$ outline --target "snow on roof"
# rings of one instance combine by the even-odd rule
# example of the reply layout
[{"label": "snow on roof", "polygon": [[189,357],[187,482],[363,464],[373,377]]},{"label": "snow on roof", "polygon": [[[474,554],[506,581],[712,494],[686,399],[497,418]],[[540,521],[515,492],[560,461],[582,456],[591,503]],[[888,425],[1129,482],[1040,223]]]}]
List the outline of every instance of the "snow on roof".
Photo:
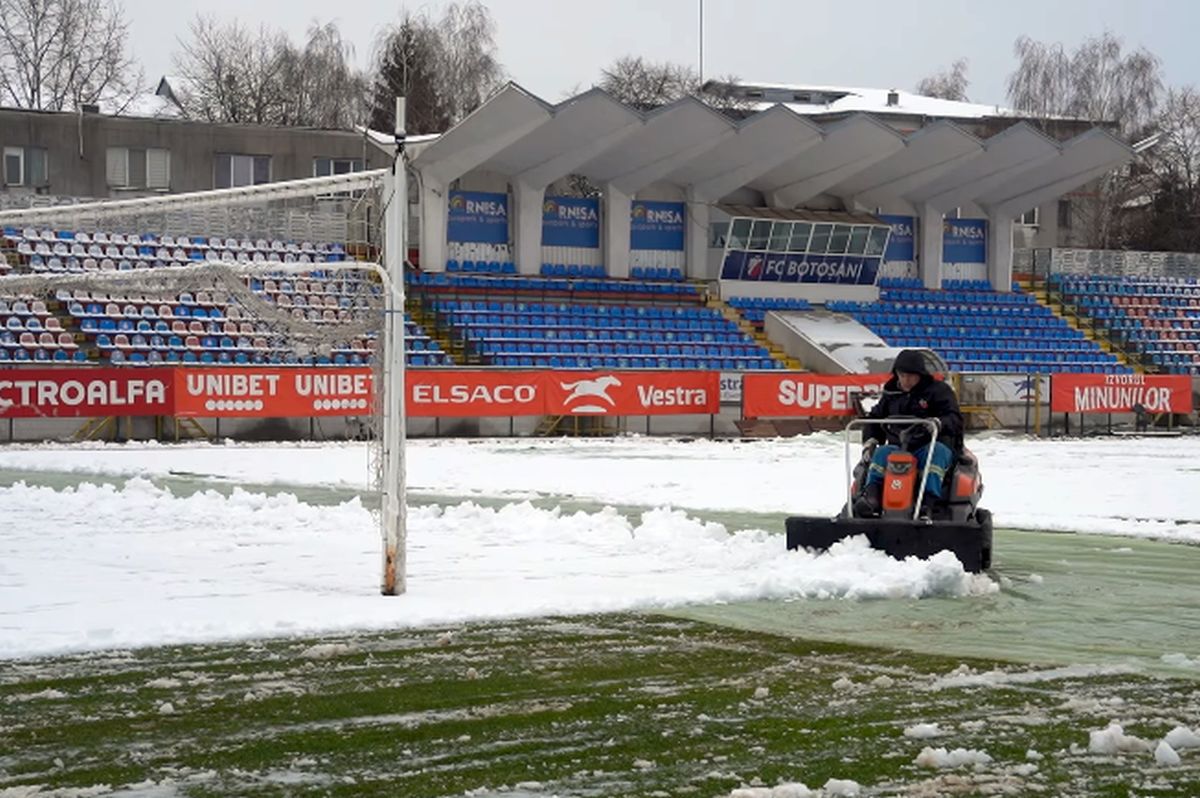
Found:
[{"label": "snow on roof", "polygon": [[121,116],[132,117],[166,119],[182,119],[182,111],[172,98],[156,93],[144,93],[138,95],[122,110],[117,115]]},{"label": "snow on roof", "polygon": [[[999,116],[1020,116],[1018,112],[996,105],[955,101],[923,96],[897,89],[823,86],[765,83],[745,81],[736,84],[737,88],[751,92],[762,91],[762,101],[755,104],[755,110],[762,110],[780,102],[801,115],[817,115],[835,113],[866,112],[881,114],[914,115],[953,118],[981,118]],[[888,104],[889,95],[895,93],[896,104]]]}]

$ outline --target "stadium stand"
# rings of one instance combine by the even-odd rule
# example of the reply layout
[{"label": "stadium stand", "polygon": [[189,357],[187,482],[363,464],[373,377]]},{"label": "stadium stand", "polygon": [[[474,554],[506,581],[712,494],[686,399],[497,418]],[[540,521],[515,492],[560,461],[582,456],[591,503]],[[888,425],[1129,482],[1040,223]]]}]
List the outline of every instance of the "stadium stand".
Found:
[{"label": "stadium stand", "polygon": [[[97,362],[116,365],[165,363],[362,365],[372,361],[375,341],[361,337],[335,346],[327,356],[300,356],[283,340],[224,298],[203,292],[160,295],[59,290],[46,297],[20,296],[0,297],[0,362]],[[3,234],[0,273],[83,273],[175,267],[218,259],[246,263],[310,263],[332,268],[346,260],[345,248],[338,244],[224,239],[201,236],[166,236],[5,228]],[[343,323],[366,307],[359,291],[350,290],[344,274],[320,269],[302,274],[247,279],[249,287],[265,299],[291,310],[292,316],[318,324]],[[437,366],[453,362],[418,324],[406,317],[406,360],[412,366]]]},{"label": "stadium stand", "polygon": [[812,309],[811,303],[803,299],[775,297],[757,297],[749,298],[735,297],[728,300],[728,304],[739,311],[741,315],[757,329],[763,329],[766,314],[771,311],[807,311]]},{"label": "stadium stand", "polygon": [[88,353],[79,346],[73,334],[65,328],[60,318],[51,312],[44,300],[30,296],[0,296],[0,362],[87,362]]},{"label": "stadium stand", "polygon": [[715,308],[704,306],[704,297],[694,284],[589,278],[549,277],[507,278],[457,274],[411,275],[410,283],[424,299],[427,311],[461,344],[467,362],[514,367],[708,369],[747,370],[783,368],[768,351]]},{"label": "stadium stand", "polygon": [[938,352],[953,370],[963,372],[1033,373],[1131,373],[1131,369],[1039,302],[1032,295],[1016,289],[1010,293],[993,292],[985,281],[944,281],[942,291],[927,291],[918,280],[907,278],[887,278],[881,281],[880,301],[873,303],[827,302],[826,309],[848,313],[893,346],[930,348]]},{"label": "stadium stand", "polygon": [[1200,286],[1195,279],[1187,279],[1053,274],[1048,281],[1049,290],[1060,295],[1064,301],[1107,330],[1110,337],[1138,355],[1147,370],[1164,373],[1200,375]]}]

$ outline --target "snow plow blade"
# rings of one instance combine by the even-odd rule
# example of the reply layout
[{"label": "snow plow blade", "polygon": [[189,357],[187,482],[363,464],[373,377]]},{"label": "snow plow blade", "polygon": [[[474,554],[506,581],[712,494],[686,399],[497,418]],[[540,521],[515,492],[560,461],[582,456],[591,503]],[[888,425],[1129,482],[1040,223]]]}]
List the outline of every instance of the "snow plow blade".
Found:
[{"label": "snow plow blade", "polygon": [[939,521],[930,523],[899,520],[844,518],[789,517],[786,521],[787,549],[803,548],[823,552],[839,540],[858,535],[866,535],[872,548],[880,550],[897,559],[914,556],[925,560],[943,549],[952,552],[960,561],[966,571],[977,573],[991,567],[992,533],[990,518],[982,524],[972,521],[961,523]]}]

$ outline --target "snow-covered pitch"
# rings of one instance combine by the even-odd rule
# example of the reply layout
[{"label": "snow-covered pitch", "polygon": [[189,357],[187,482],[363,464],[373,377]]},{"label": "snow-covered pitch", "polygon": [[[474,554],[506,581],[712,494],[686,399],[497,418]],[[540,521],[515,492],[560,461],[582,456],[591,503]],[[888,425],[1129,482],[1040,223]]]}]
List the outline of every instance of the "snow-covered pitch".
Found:
[{"label": "snow-covered pitch", "polygon": [[[298,499],[311,486],[363,490],[368,476],[368,448],[363,444],[16,447],[0,449],[0,519],[0,658],[117,647],[452,623],[469,620],[661,607],[757,599],[966,596],[998,590],[992,578],[965,574],[949,553],[923,561],[896,562],[854,540],[821,557],[784,550],[780,531],[705,520],[714,513],[834,514],[845,493],[841,438],[819,435],[767,442],[677,442],[663,439],[418,441],[409,446],[409,593],[396,599],[378,595],[380,540],[367,508],[357,497],[334,505]],[[974,439],[986,485],[984,502],[1002,527],[1200,541],[1200,514],[1194,510],[1195,442],[1189,439],[1052,441],[997,436]],[[70,473],[67,487],[12,482],[15,472]],[[194,493],[154,483],[184,473],[205,488]],[[570,511],[529,502],[546,497],[582,502],[585,509]],[[640,508],[623,514],[607,504]]]}]

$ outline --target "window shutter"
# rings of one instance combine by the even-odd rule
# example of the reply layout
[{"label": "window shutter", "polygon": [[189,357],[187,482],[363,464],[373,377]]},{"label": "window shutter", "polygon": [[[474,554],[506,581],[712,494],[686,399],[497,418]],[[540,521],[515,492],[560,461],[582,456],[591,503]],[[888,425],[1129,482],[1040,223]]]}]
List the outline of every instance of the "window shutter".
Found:
[{"label": "window shutter", "polygon": [[128,185],[133,188],[145,188],[147,184],[146,178],[147,162],[146,150],[142,149],[130,149],[128,152]]},{"label": "window shutter", "polygon": [[170,151],[166,149],[147,149],[147,188],[158,189],[170,189]]},{"label": "window shutter", "polygon": [[124,148],[107,148],[106,163],[107,184],[111,187],[124,187],[128,185],[128,150]]}]

